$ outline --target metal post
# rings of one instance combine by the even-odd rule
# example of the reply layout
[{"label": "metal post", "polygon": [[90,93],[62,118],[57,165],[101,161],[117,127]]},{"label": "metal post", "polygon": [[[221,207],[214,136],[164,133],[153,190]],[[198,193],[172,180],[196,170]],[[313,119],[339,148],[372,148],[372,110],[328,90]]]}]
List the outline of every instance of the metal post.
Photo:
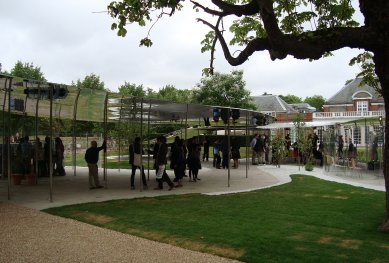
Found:
[{"label": "metal post", "polygon": [[[40,94],[40,82],[38,82],[38,97],[36,103],[35,121],[35,137],[36,139],[35,144],[35,148],[36,150],[38,146],[37,144],[38,132],[38,112],[39,108]],[[39,163],[37,156],[38,158],[38,153],[35,149],[35,171],[36,176],[35,179],[35,183],[37,183],[38,173],[38,161]]]},{"label": "metal post", "polygon": [[149,153],[150,145],[150,141],[149,137],[150,133],[150,121],[151,105],[151,100],[149,100],[149,104],[148,119],[148,160],[147,164],[148,163],[147,175],[147,179],[149,182],[150,170],[150,151]]},{"label": "metal post", "polygon": [[[123,106],[123,102],[124,96],[123,94],[120,100],[120,106],[119,117],[118,126],[118,130],[121,131],[121,121]],[[121,160],[121,137],[119,134],[118,139],[118,158],[119,168],[118,170],[120,171],[121,164],[120,166]]]},{"label": "metal post", "polygon": [[[103,128],[104,126],[103,133],[104,135],[103,140],[106,140],[107,136],[107,118],[108,110],[107,112],[108,97],[109,93],[107,91],[104,103],[104,119]],[[107,153],[106,148],[103,153],[103,176],[105,183],[105,188],[107,188],[108,181],[107,178]]]},{"label": "metal post", "polygon": [[76,128],[77,120],[78,102],[80,94],[80,89],[77,90],[77,95],[76,95],[74,107],[73,112],[73,131],[72,142],[73,140],[72,146],[73,144],[72,153],[73,171],[74,176],[76,176],[76,170],[77,164],[76,166],[77,154],[77,144],[75,128]]},{"label": "metal post", "polygon": [[141,156],[140,169],[140,192],[144,191],[143,190],[143,185],[142,181],[143,175],[143,153],[142,155],[143,151],[143,98],[141,98],[140,113],[140,152]]},{"label": "metal post", "polygon": [[228,187],[230,187],[230,165],[231,151],[230,134],[230,108],[228,108],[227,128],[227,141],[228,153],[227,158],[228,176]]},{"label": "metal post", "polygon": [[[3,135],[2,158],[2,169],[1,173],[2,175],[2,179],[5,178],[5,168],[4,170],[5,162],[5,157],[4,159],[5,153],[5,148],[6,142],[5,137],[6,139],[5,126],[6,128],[5,121],[5,107],[7,95],[7,82],[8,78],[5,78],[4,83],[4,93],[3,106],[2,119],[3,129],[2,133],[3,131],[2,137]],[[10,139],[11,138],[7,139],[10,140]],[[9,153],[8,154],[9,156]],[[9,167],[8,168],[9,170]]]},{"label": "metal post", "polygon": [[49,175],[50,195],[50,202],[53,202],[53,160],[52,156],[53,146],[52,148],[53,140],[53,93],[54,84],[49,84],[49,89],[50,107],[49,127],[50,146],[49,144],[49,163],[50,167],[49,171]]},{"label": "metal post", "polygon": [[248,130],[249,114],[247,110],[246,115],[246,137],[245,141],[246,149],[246,178],[248,178],[248,171],[249,155],[249,142],[248,138],[249,138],[248,132],[249,128]]},{"label": "metal post", "polygon": [[8,154],[7,158],[8,174],[8,200],[12,199],[11,198],[10,192],[11,190],[11,168],[12,170],[11,163],[11,149],[10,145],[11,131],[11,91],[13,78],[9,78],[8,87],[8,137],[9,139],[7,145]]}]

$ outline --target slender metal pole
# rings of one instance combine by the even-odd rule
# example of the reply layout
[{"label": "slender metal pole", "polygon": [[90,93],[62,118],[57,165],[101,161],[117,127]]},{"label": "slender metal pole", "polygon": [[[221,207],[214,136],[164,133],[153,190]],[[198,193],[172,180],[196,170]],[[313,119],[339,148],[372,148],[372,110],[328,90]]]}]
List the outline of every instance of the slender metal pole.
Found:
[{"label": "slender metal pole", "polygon": [[13,78],[9,78],[8,87],[8,131],[8,137],[9,139],[7,145],[8,154],[7,158],[8,174],[8,200],[12,199],[11,198],[10,192],[11,190],[11,168],[12,170],[11,163],[11,149],[10,145],[11,131],[11,94],[12,84]]},{"label": "slender metal pole", "polygon": [[[38,116],[40,97],[40,82],[38,82],[38,96],[36,102],[35,122],[35,136],[36,140],[35,145],[35,149],[37,149],[39,147],[37,143],[38,133]],[[38,181],[37,179],[38,177],[38,161],[39,163],[38,156],[38,152],[39,151],[35,150],[35,172],[36,176],[35,179],[35,183],[39,182]]]},{"label": "slender metal pole", "polygon": [[[123,106],[123,100],[124,96],[123,94],[120,100],[120,106],[119,117],[118,126],[118,130],[121,131],[121,121]],[[121,137],[119,133],[118,140],[118,155],[119,169],[117,170],[121,171],[120,170],[121,164],[120,166],[121,160]]]},{"label": "slender metal pole", "polygon": [[73,168],[73,175],[76,176],[76,170],[77,164],[76,166],[77,156],[77,147],[76,132],[75,130],[77,122],[78,101],[79,100],[80,92],[82,90],[78,89],[77,92],[76,96],[75,101],[73,112],[73,134],[72,138],[73,142],[72,156]]},{"label": "slender metal pole", "polygon": [[228,176],[228,187],[230,187],[230,165],[231,151],[230,132],[230,108],[228,108],[227,128],[227,142],[228,152],[227,158]]},{"label": "slender metal pole", "polygon": [[148,133],[147,131],[148,135],[148,157],[147,162],[148,166],[147,171],[147,179],[149,182],[150,170],[150,151],[149,153],[150,145],[150,122],[151,106],[151,100],[149,100],[149,104],[148,117]]},{"label": "slender metal pole", "polygon": [[140,169],[140,178],[139,182],[140,186],[140,192],[144,191],[143,190],[143,182],[142,184],[143,173],[141,172],[145,171],[143,169],[143,133],[143,98],[141,98],[140,109],[140,152],[141,156]]},{"label": "slender metal pole", "polygon": [[249,122],[249,114],[247,110],[246,115],[246,136],[245,140],[246,150],[246,178],[248,178],[248,169],[249,165],[248,167],[249,159],[249,142],[248,138],[249,138],[248,132],[249,130],[248,126]]},{"label": "slender metal pole", "polygon": [[[104,103],[104,128],[103,132],[104,136],[103,140],[106,140],[107,136],[107,117],[108,111],[107,107],[108,101],[108,97],[109,93],[107,91]],[[107,178],[107,153],[106,148],[103,153],[103,176],[105,183],[105,188],[107,188],[108,181]]]},{"label": "slender metal pole", "polygon": [[50,194],[50,202],[53,202],[53,158],[52,154],[53,148],[52,146],[53,142],[53,98],[53,91],[54,85],[49,85],[50,108],[49,127],[49,135],[50,139],[49,152],[49,163],[50,167],[49,172],[49,176]]},{"label": "slender metal pole", "polygon": [[187,140],[187,130],[188,122],[188,118],[189,104],[186,105],[186,109],[185,124],[185,143]]},{"label": "slender metal pole", "polygon": [[[2,133],[3,138],[2,157],[2,169],[1,173],[2,175],[2,179],[5,178],[5,171],[4,167],[5,165],[5,161],[6,161],[4,157],[5,155],[6,140],[6,136],[5,127],[6,127],[5,122],[5,109],[7,94],[7,82],[8,78],[5,78],[4,83],[4,94],[3,105],[2,120],[3,128]],[[10,138],[7,139],[10,140]],[[9,153],[8,154],[9,156]],[[9,167],[8,168],[9,170]]]}]

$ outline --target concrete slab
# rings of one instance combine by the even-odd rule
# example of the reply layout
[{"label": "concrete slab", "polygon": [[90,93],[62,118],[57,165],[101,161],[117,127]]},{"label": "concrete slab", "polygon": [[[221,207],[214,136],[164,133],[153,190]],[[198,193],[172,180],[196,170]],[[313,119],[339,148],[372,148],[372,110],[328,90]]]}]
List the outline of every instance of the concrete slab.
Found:
[{"label": "concrete slab", "polygon": [[[107,188],[89,190],[88,179],[88,172],[86,167],[77,167],[77,173],[74,177],[72,167],[66,167],[67,175],[62,177],[53,177],[52,203],[50,199],[50,183],[49,178],[38,178],[38,185],[28,185],[24,180],[21,185],[11,185],[10,192],[11,199],[8,201],[8,185],[7,180],[0,180],[0,202],[9,202],[39,210],[52,207],[89,202],[99,202],[108,200],[134,198],[150,197],[162,195],[197,194],[217,195],[249,191],[271,187],[290,182],[290,174],[304,174],[318,177],[322,179],[364,187],[380,191],[385,191],[383,177],[369,176],[352,177],[343,174],[327,173],[321,168],[316,168],[311,172],[307,172],[301,167],[294,165],[283,165],[279,168],[272,165],[260,166],[249,166],[247,178],[244,160],[238,169],[231,169],[229,187],[227,170],[213,168],[211,162],[203,162],[203,168],[199,173],[200,180],[195,183],[184,177],[183,187],[168,191],[166,183],[162,191],[152,190],[156,185],[154,171],[150,171],[148,185],[150,189],[140,191],[140,178],[138,170],[136,177],[136,190],[130,190],[130,169],[112,170],[107,170],[107,181],[102,181],[102,168],[99,172],[101,182]],[[169,176],[173,178],[173,171],[168,171]]]}]

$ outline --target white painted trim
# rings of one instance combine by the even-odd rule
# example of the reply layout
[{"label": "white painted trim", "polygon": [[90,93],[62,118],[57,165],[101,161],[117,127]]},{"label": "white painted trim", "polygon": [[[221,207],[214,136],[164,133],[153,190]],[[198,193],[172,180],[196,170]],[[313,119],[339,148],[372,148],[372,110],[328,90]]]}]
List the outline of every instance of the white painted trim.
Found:
[{"label": "white painted trim", "polygon": [[324,104],[323,107],[332,107],[347,106],[353,106],[353,104],[332,104],[328,105]]},{"label": "white painted trim", "polygon": [[[353,100],[360,99],[372,99],[373,97],[373,95],[369,92],[365,90],[361,90],[356,92],[352,95]],[[366,93],[370,95],[370,97],[365,97],[361,98],[363,97],[359,98],[353,98],[358,94],[360,93]]]}]

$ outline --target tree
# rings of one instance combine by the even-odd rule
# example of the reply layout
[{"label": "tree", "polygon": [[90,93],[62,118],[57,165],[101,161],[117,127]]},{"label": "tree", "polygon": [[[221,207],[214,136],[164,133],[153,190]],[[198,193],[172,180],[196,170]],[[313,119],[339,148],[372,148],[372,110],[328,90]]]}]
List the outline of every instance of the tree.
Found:
[{"label": "tree", "polygon": [[193,90],[193,94],[194,102],[196,103],[208,105],[217,105],[234,107],[239,108],[256,109],[256,105],[254,104],[250,95],[250,91],[245,88],[245,83],[243,80],[243,71],[232,71],[232,74],[224,74],[216,72],[214,75],[207,77],[202,78],[199,84],[197,84],[197,89]]},{"label": "tree", "polygon": [[[84,80],[82,82],[79,78],[77,81],[75,85],[77,88],[84,89],[107,90],[105,88],[104,82],[100,81],[100,77],[99,76],[92,73],[89,75],[85,76]],[[75,84],[73,83],[72,83],[73,85]]]},{"label": "tree", "polygon": [[46,81],[46,80],[43,73],[41,72],[41,68],[33,65],[33,63],[22,63],[21,61],[17,61],[17,62],[11,70],[11,75],[22,78],[31,80],[42,81]]},{"label": "tree", "polygon": [[146,96],[146,92],[143,86],[144,85],[138,85],[126,82],[125,81],[124,85],[121,85],[118,90],[119,90],[119,93],[126,96],[140,97],[144,97]]},{"label": "tree", "polygon": [[325,100],[323,96],[319,95],[315,95],[311,97],[306,97],[304,100],[305,103],[307,103],[316,108],[317,112],[318,110],[319,112],[323,110],[323,106],[325,102]]},{"label": "tree", "polygon": [[[364,70],[363,76],[369,77],[370,73],[375,73],[380,85],[379,89],[384,99],[386,115],[389,113],[389,0],[358,0],[358,6],[364,20],[362,25],[355,21],[353,16],[355,12],[352,1],[342,0],[321,1],[317,0],[233,0],[229,1],[217,0],[207,1],[207,6],[193,0],[191,2],[197,10],[210,15],[217,20],[211,23],[201,17],[196,20],[208,26],[212,30],[204,37],[202,51],[211,51],[211,58],[210,67],[207,72],[213,73],[214,52],[217,42],[221,45],[224,56],[228,63],[234,66],[244,63],[256,52],[268,51],[271,59],[284,59],[289,55],[299,59],[317,60],[327,56],[332,52],[346,47],[364,50],[372,58],[361,58],[353,63],[371,64],[362,69],[372,69],[373,64],[374,71]],[[126,1],[122,0],[113,2],[108,5],[108,12],[110,16],[118,20],[111,25],[112,30],[117,30],[118,36],[125,36],[127,32],[125,28],[128,24],[137,23],[144,27],[148,22],[152,25],[164,15],[172,15],[183,8],[183,1],[175,0]],[[389,162],[384,163],[384,173],[386,192],[386,208],[382,230],[389,231]],[[230,34],[225,34],[225,29],[229,21],[233,21],[229,28],[233,38],[228,43],[225,38]],[[385,141],[389,142],[389,122],[385,121]],[[153,45],[148,36],[141,40],[141,45],[148,46]],[[389,159],[389,144],[385,143],[384,158]],[[241,46],[239,52],[235,53],[231,52],[230,48],[237,45]],[[158,16],[152,15],[151,12],[159,12]],[[235,20],[227,19],[233,16]]]},{"label": "tree", "polygon": [[183,90],[175,88],[173,85],[166,85],[156,93],[152,95],[154,96],[152,97],[160,99],[168,100],[180,103],[191,103],[192,101],[192,92],[191,90],[183,89]]},{"label": "tree", "polygon": [[301,98],[297,96],[289,94],[285,96],[281,95],[278,96],[286,102],[286,103],[291,104],[299,103],[303,102]]}]

